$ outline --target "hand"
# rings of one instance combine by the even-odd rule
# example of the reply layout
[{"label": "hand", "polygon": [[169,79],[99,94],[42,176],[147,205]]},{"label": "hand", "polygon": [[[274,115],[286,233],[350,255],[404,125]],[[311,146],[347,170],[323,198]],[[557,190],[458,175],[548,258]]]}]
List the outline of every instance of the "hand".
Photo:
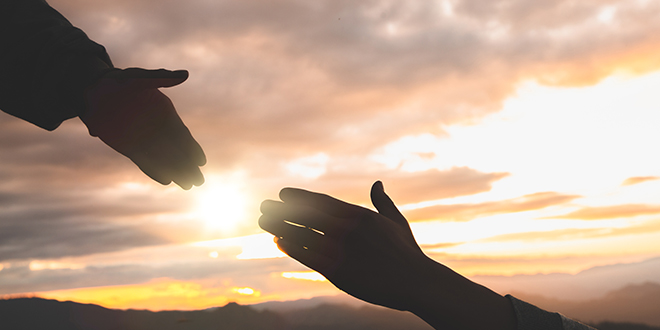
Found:
[{"label": "hand", "polygon": [[423,253],[415,241],[407,222],[383,190],[382,183],[376,181],[371,190],[372,200],[379,213],[335,199],[329,196],[298,189],[286,188],[279,193],[283,202],[264,201],[261,207],[262,215],[259,221],[260,227],[276,236],[276,242],[281,250],[298,261],[322,274],[338,288],[360,299],[376,304],[401,310],[410,310],[405,301],[409,301],[413,283],[418,282],[416,275],[424,271],[424,265],[430,261]]},{"label": "hand", "polygon": [[157,182],[166,185],[173,181],[185,190],[203,184],[204,179],[199,167],[206,163],[204,152],[181,120],[169,98],[157,88],[177,86],[188,78],[188,71],[150,70],[135,68],[128,69],[109,71],[96,83],[86,90],[85,97],[87,108],[86,112],[80,116],[92,136],[97,136],[110,147],[129,158],[147,175]]},{"label": "hand", "polygon": [[273,234],[278,247],[286,254],[322,274],[338,288],[362,300],[387,307],[413,312],[437,329],[514,329],[515,323],[512,307],[507,299],[467,279],[427,257],[416,243],[407,221],[384,191],[381,183],[376,181],[371,190],[371,199],[378,213],[328,196],[299,189],[285,188],[280,193],[281,202],[267,200],[262,203],[259,224],[265,230]]}]

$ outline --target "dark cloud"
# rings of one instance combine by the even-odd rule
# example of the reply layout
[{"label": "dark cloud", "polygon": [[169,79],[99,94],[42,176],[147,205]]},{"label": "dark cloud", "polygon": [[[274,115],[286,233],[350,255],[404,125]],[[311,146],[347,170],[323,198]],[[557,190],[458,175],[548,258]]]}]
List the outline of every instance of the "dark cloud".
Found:
[{"label": "dark cloud", "polygon": [[[157,233],[162,232],[161,227],[172,229],[172,224],[157,225],[157,215],[182,212],[190,208],[192,202],[190,196],[178,192],[172,193],[162,190],[122,188],[121,183],[133,181],[144,182],[147,188],[159,186],[148,181],[132,163],[80,130],[69,129],[68,125],[54,132],[46,132],[20,121],[9,119],[0,122],[0,179],[0,260],[28,258],[50,258],[127,249],[131,247],[160,244],[170,240]],[[178,230],[188,240],[190,230]]]},{"label": "dark cloud", "polygon": [[[52,0],[53,4],[107,48],[119,66],[135,66],[185,68],[191,69],[191,80],[170,92],[183,115],[207,149],[211,166],[229,168],[268,148],[282,156],[311,149],[332,152],[348,146],[357,153],[407,134],[422,132],[441,132],[442,125],[477,119],[500,108],[501,103],[522,79],[537,79],[549,84],[576,85],[595,82],[618,69],[642,71],[658,67],[657,50],[660,45],[660,36],[646,33],[660,23],[652,18],[659,5],[651,2],[644,6],[625,1],[586,1],[579,4],[566,0],[532,3],[525,1],[495,1],[485,5],[477,1],[452,1],[454,15],[444,15],[443,2],[349,1],[318,1],[284,0],[265,3],[261,1],[188,1],[184,3],[152,0],[132,1],[88,1]],[[612,23],[600,22],[597,18],[606,5],[617,8]]]},{"label": "dark cloud", "polygon": [[0,295],[24,292],[33,292],[116,285],[125,285],[146,282],[153,279],[166,277],[175,280],[196,280],[208,278],[222,279],[233,278],[242,278],[244,282],[249,281],[253,285],[267,282],[271,272],[279,272],[283,269],[294,271],[308,270],[290,258],[278,258],[276,259],[237,260],[213,260],[206,262],[184,262],[158,266],[133,264],[99,267],[91,266],[80,269],[52,269],[36,271],[30,270],[27,265],[7,268],[0,271],[0,280],[3,284],[0,288]]},{"label": "dark cloud", "polygon": [[572,195],[566,195],[554,192],[544,192],[527,195],[512,199],[499,201],[471,204],[438,205],[409,211],[405,212],[408,219],[414,221],[432,220],[453,221],[468,221],[480,217],[492,215],[536,210],[569,202],[582,196]]}]

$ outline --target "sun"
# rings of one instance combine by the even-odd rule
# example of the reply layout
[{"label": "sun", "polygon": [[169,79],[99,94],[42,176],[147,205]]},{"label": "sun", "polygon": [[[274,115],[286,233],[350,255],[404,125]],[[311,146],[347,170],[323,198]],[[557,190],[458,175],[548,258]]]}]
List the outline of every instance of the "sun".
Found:
[{"label": "sun", "polygon": [[204,185],[198,190],[197,205],[194,212],[197,217],[204,222],[205,226],[210,230],[219,230],[228,233],[235,231],[241,223],[246,220],[247,212],[247,198],[238,180],[234,179],[224,179],[216,177],[209,177]]}]

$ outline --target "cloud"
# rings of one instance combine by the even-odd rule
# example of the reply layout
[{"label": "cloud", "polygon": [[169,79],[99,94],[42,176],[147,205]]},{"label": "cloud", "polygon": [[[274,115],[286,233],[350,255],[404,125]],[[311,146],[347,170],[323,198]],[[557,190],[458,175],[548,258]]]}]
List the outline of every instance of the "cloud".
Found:
[{"label": "cloud", "polygon": [[639,184],[645,182],[659,180],[660,178],[660,177],[652,176],[644,176],[640,177],[631,177],[625,180],[621,185],[624,186],[634,185]]},{"label": "cloud", "polygon": [[[0,123],[0,152],[3,161],[0,166],[0,260],[31,258],[48,258],[118,250],[144,245],[161,244],[170,240],[163,232],[177,226],[157,220],[161,215],[182,213],[190,208],[192,203],[190,196],[176,190],[162,189],[159,185],[150,183],[130,161],[106,147],[99,141],[88,136],[82,127],[74,122],[66,124],[55,132],[47,132],[15,119],[4,118]],[[196,224],[189,224],[177,230],[183,240],[189,239]]]},{"label": "cloud", "polygon": [[528,211],[541,209],[569,202],[582,196],[572,195],[566,195],[554,192],[540,192],[508,200],[471,204],[463,204],[439,205],[406,211],[407,218],[412,221],[436,220],[449,221],[469,221],[479,217],[502,214]]},{"label": "cloud", "polygon": [[[593,83],[617,70],[647,71],[660,67],[655,55],[660,47],[660,37],[649,33],[658,24],[653,16],[659,5],[654,3],[643,5],[626,1],[592,1],[575,4],[567,0],[530,4],[524,1],[491,2],[487,7],[469,0],[451,2],[453,9],[448,12],[442,2],[344,1],[316,1],[285,0],[266,3],[258,1],[188,1],[184,4],[147,0],[139,1],[85,2],[54,0],[53,4],[107,48],[119,66],[134,66],[186,68],[191,69],[191,78],[187,83],[170,91],[184,118],[207,148],[211,166],[226,168],[248,160],[261,151],[285,157],[322,151],[332,153],[347,149],[356,154],[406,135],[421,132],[441,133],[443,125],[476,120],[499,109],[504,98],[510,95],[521,80],[534,79],[550,84],[573,85]],[[616,12],[609,24],[597,18],[605,6],[616,7]]]},{"label": "cloud", "polygon": [[97,267],[92,266],[79,269],[50,269],[35,271],[30,270],[27,266],[13,266],[0,272],[0,277],[3,283],[0,294],[8,294],[24,292],[34,292],[117,285],[126,285],[136,283],[143,283],[153,279],[164,277],[184,281],[206,279],[214,279],[220,282],[227,279],[242,279],[257,288],[263,288],[269,280],[269,274],[283,270],[307,270],[304,266],[299,265],[296,261],[286,258],[249,260],[224,259],[220,261],[209,257],[209,261],[179,262],[162,265],[130,263]]},{"label": "cloud", "polygon": [[576,211],[566,214],[547,218],[560,219],[569,219],[592,220],[599,220],[621,218],[627,218],[646,215],[660,214],[660,206],[640,204],[628,204],[624,205],[620,205],[597,207],[585,207]]},{"label": "cloud", "polygon": [[640,224],[617,228],[606,227],[600,228],[573,228],[554,230],[516,233],[500,235],[481,240],[483,242],[506,242],[514,241],[523,242],[546,241],[565,241],[583,239],[592,239],[608,237],[615,237],[629,235],[634,235],[655,233],[660,231],[660,222],[656,221],[650,221]]},{"label": "cloud", "polygon": [[[297,180],[306,189],[320,191],[349,202],[359,204],[371,205],[369,197],[370,186],[379,179],[384,183],[385,190],[397,205],[469,195],[490,191],[494,182],[506,177],[509,173],[483,173],[467,167],[456,167],[446,170],[438,170],[434,169],[418,172],[405,172],[380,168],[349,168],[329,169],[327,173],[312,181]],[[291,180],[295,187],[296,180]]]}]

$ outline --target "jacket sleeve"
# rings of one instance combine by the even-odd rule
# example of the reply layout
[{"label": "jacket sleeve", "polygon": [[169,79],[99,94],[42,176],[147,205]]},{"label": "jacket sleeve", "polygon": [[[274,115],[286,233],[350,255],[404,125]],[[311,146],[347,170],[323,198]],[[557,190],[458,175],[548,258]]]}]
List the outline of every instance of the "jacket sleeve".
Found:
[{"label": "jacket sleeve", "polygon": [[569,319],[558,313],[548,312],[526,302],[517,299],[510,295],[505,296],[510,300],[515,311],[517,322],[517,330],[596,330],[588,326],[573,320]]},{"label": "jacket sleeve", "polygon": [[0,110],[23,119],[47,130],[55,130],[64,120],[83,114],[85,107],[83,96],[84,89],[100,77],[105,72],[113,67],[112,63],[104,47],[90,40],[83,31],[75,27],[65,18],[43,0],[0,0]]}]

